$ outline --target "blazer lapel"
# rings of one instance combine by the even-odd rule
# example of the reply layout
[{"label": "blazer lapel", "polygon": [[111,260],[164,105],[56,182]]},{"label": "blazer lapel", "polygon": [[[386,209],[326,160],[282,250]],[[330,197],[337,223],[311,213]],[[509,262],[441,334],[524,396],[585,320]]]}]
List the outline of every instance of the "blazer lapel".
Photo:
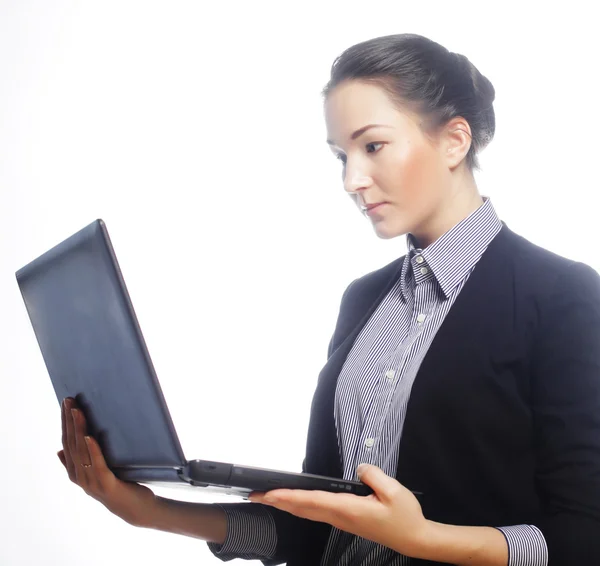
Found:
[{"label": "blazer lapel", "polygon": [[350,291],[342,306],[335,334],[342,340],[339,344],[333,343],[333,351],[327,362],[319,374],[317,386],[312,403],[306,450],[305,472],[341,478],[343,473],[334,416],[334,402],[338,376],[357,336],[377,307],[396,282],[400,276],[403,261],[402,257],[375,273],[371,281],[361,288],[360,294]]},{"label": "blazer lapel", "polygon": [[[424,473],[432,456],[425,453],[421,435],[427,435],[430,426],[436,427],[435,421],[446,410],[450,410],[452,397],[472,394],[472,380],[481,375],[482,365],[492,359],[502,360],[518,354],[523,344],[515,333],[515,324],[511,298],[513,273],[510,252],[512,232],[504,225],[482,256],[437,332],[422,362],[411,390],[401,439],[396,479],[413,489],[426,492],[427,486],[422,484]],[[453,422],[450,415],[447,422]]]}]

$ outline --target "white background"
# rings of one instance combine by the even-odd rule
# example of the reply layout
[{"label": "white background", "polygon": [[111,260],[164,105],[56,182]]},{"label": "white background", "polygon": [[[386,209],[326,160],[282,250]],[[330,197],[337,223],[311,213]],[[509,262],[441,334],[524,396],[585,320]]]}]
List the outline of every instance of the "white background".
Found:
[{"label": "white background", "polygon": [[320,93],[335,57],[352,44],[376,36],[406,32],[421,33],[468,57],[496,86],[497,137],[481,156],[483,172],[477,176],[481,193],[488,195],[509,227],[546,248],[600,268],[597,240],[598,156],[598,39],[592,4],[571,2],[555,9],[545,3],[387,2],[241,2],[0,0],[0,475],[0,565],[219,564],[202,541],[129,527],[69,482],[55,452],[60,448],[59,408],[13,276],[18,268],[99,216],[106,221],[186,455],[298,471],[303,455],[310,400],[336,318],[342,292],[351,280],[405,253],[405,238],[381,242],[341,188],[341,166],[328,151]]}]

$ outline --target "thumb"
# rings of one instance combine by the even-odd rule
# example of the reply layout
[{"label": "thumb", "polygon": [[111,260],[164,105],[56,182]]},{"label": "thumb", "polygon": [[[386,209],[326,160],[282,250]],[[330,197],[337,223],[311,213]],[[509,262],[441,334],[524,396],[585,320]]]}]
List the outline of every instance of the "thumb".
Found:
[{"label": "thumb", "polygon": [[398,483],[395,479],[389,476],[382,470],[378,467],[370,464],[361,463],[357,468],[357,474],[360,481],[361,481],[373,489],[376,495],[381,499],[388,499],[390,498],[395,487],[397,487]]},{"label": "thumb", "polygon": [[380,473],[384,473],[380,468],[374,465],[369,464],[365,463],[361,463],[357,468],[356,472],[359,480],[364,481],[365,474],[371,476],[375,471],[379,471]]},{"label": "thumb", "polygon": [[94,438],[90,436],[86,436],[85,439],[92,466],[96,472],[105,473],[110,472],[103,454],[101,449],[98,443]]}]

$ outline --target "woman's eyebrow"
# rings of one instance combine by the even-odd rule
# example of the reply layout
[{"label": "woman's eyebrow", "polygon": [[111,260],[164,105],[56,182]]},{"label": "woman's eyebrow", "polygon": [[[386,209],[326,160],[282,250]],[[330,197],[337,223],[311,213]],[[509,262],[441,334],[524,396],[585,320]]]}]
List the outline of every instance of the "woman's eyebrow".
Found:
[{"label": "woman's eyebrow", "polygon": [[[368,130],[375,127],[383,127],[390,128],[393,126],[378,124],[371,124],[364,126],[354,132],[351,136],[351,140],[354,140]],[[336,145],[333,140],[327,139],[326,142],[330,145]]]}]

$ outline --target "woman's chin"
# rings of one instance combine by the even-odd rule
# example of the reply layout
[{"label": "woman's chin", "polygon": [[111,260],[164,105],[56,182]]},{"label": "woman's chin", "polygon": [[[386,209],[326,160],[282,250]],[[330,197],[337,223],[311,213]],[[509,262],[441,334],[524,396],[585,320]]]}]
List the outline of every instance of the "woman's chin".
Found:
[{"label": "woman's chin", "polygon": [[385,240],[394,238],[405,235],[408,232],[401,226],[392,226],[383,222],[374,222],[373,227],[377,236],[381,239]]}]

